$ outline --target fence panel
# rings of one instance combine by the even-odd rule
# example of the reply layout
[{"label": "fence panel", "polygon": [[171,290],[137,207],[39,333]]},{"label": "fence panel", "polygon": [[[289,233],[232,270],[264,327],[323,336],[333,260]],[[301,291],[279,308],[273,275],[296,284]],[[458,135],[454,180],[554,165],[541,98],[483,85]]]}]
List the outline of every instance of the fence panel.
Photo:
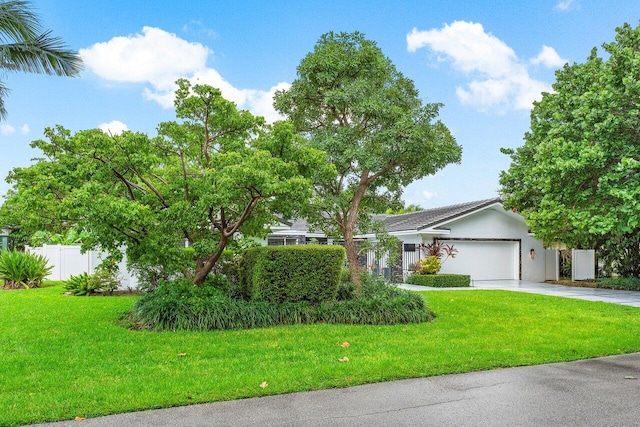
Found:
[{"label": "fence panel", "polygon": [[[26,247],[26,251],[36,254],[42,255],[48,259],[49,265],[53,267],[51,272],[47,277],[48,280],[64,281],[69,279],[73,275],[78,275],[83,273],[92,274],[96,268],[108,254],[104,252],[91,250],[81,254],[80,246],[72,245],[44,245],[41,247]],[[122,260],[118,265],[119,269],[120,289],[125,289],[129,288],[134,289],[138,286],[138,281],[137,277],[129,272],[126,266],[126,255],[124,255]]]},{"label": "fence panel", "polygon": [[572,281],[595,279],[595,250],[591,249],[587,250],[580,250],[572,249]]},{"label": "fence panel", "polygon": [[560,276],[559,253],[558,249],[545,249],[545,280],[559,281]]}]

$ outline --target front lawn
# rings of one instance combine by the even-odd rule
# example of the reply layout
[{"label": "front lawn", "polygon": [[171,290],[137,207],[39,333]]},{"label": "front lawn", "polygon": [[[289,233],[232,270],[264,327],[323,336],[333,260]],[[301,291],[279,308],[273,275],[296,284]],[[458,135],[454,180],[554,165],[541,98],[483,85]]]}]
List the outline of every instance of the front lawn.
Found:
[{"label": "front lawn", "polygon": [[310,325],[234,331],[160,333],[128,330],[116,325],[118,317],[131,307],[136,297],[73,297],[61,295],[62,286],[23,291],[0,291],[0,426],[97,416],[112,413],[360,384],[364,383],[504,367],[562,361],[640,351],[640,309],[632,307],[503,291],[444,291],[423,293],[437,318],[429,323],[389,326]]}]

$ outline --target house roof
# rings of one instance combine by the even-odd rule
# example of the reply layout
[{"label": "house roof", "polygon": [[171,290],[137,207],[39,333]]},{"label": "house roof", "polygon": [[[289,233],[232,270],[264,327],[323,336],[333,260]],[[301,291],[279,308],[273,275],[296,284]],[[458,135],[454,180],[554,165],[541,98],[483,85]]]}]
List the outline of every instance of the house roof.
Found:
[{"label": "house roof", "polygon": [[[428,228],[434,228],[447,222],[493,205],[501,203],[499,198],[488,199],[441,207],[403,214],[396,215],[384,214],[375,214],[372,219],[386,222],[388,232],[419,231]],[[304,234],[309,232],[307,222],[301,219],[296,219],[286,224],[289,226],[289,234],[294,231]]]},{"label": "house roof", "polygon": [[447,206],[430,209],[398,215],[389,215],[383,220],[387,225],[389,232],[394,232],[416,230],[420,230],[431,227],[435,227],[441,224],[481,209],[502,202],[499,198],[488,199]]}]

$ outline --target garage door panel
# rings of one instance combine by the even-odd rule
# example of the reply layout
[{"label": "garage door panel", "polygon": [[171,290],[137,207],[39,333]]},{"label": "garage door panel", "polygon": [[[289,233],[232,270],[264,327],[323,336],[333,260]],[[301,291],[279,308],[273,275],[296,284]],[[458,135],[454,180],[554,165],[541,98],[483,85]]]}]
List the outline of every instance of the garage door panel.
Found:
[{"label": "garage door panel", "polygon": [[519,278],[519,246],[518,242],[510,241],[444,241],[442,242],[454,246],[458,251],[455,258],[449,258],[442,265],[441,273],[466,274],[470,275],[473,280],[510,280]]}]

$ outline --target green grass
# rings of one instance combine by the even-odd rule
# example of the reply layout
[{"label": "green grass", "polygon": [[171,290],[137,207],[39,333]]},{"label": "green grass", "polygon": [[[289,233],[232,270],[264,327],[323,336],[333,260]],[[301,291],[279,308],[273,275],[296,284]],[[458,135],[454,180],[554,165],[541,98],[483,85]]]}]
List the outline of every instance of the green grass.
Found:
[{"label": "green grass", "polygon": [[[578,359],[640,351],[640,309],[632,307],[503,291],[444,291],[423,293],[437,318],[429,323],[389,326],[310,325],[234,331],[195,332],[165,332],[131,331],[115,325],[119,316],[130,308],[136,297],[73,297],[60,295],[64,288],[57,286],[30,290],[0,291],[0,426],[97,416],[112,413],[360,384],[364,383]],[[350,348],[340,347],[342,342],[350,342]],[[350,362],[338,362],[345,355]]]}]

